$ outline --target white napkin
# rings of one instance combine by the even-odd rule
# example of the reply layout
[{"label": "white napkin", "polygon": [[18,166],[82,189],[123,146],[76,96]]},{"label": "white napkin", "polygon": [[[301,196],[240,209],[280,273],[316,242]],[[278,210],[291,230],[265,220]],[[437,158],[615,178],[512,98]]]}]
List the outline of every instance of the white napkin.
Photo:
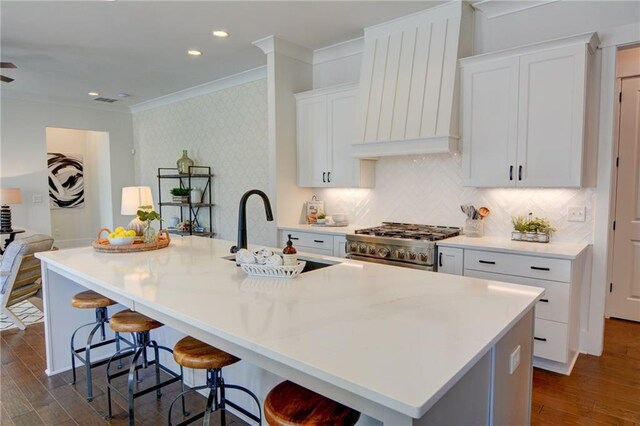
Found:
[{"label": "white napkin", "polygon": [[253,264],[257,263],[257,261],[256,257],[253,253],[246,249],[240,249],[236,254],[236,263],[239,264]]},{"label": "white napkin", "polygon": [[273,251],[268,249],[268,248],[263,247],[259,249],[258,249],[253,252],[254,257],[255,255],[256,261],[257,263],[263,265],[266,263],[266,259],[274,255]]},{"label": "white napkin", "polygon": [[265,259],[265,265],[270,266],[281,266],[283,263],[283,258],[276,254],[273,255]]}]

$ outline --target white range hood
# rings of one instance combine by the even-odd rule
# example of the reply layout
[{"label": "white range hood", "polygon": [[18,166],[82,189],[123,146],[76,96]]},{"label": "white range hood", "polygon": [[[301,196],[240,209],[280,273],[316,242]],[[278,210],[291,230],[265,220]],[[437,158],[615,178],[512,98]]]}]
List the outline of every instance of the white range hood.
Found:
[{"label": "white range hood", "polygon": [[357,119],[353,151],[354,157],[365,158],[396,155],[454,152],[458,147],[458,58],[468,56],[472,53],[472,9],[466,2],[455,1],[365,29],[365,39],[356,114]]}]

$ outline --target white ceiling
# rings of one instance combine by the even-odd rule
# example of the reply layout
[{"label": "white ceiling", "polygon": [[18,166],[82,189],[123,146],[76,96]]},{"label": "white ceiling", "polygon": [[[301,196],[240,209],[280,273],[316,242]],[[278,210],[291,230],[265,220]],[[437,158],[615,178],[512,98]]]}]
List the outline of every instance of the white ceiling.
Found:
[{"label": "white ceiling", "polygon": [[[11,83],[2,83],[2,93],[60,102],[99,106],[87,93],[94,90],[107,97],[121,100],[108,106],[126,110],[129,106],[266,64],[265,55],[250,42],[272,34],[311,49],[315,49],[362,36],[362,28],[443,3],[434,1],[256,1],[81,1],[51,2],[2,0],[0,4],[1,61],[16,63],[18,70],[3,69],[0,73],[16,79]],[[214,38],[210,32],[215,29],[226,29],[231,35],[226,39]],[[202,57],[191,57],[186,54],[187,49],[197,49],[203,52]],[[131,98],[119,99],[117,95],[122,92],[131,94]]]}]

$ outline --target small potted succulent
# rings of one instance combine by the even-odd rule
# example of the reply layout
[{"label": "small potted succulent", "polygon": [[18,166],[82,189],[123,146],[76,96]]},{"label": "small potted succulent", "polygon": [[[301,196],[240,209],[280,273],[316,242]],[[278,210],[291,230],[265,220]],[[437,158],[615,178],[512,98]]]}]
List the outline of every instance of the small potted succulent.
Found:
[{"label": "small potted succulent", "polygon": [[170,192],[172,196],[173,202],[180,203],[188,203],[189,201],[189,196],[192,188],[176,187],[172,188]]}]

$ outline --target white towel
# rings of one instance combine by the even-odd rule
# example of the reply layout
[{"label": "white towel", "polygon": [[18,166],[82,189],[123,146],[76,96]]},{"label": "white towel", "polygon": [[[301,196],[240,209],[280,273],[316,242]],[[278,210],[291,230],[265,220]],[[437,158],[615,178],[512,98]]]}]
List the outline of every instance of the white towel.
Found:
[{"label": "white towel", "polygon": [[258,249],[253,252],[254,257],[255,255],[256,261],[257,263],[263,265],[266,263],[266,259],[274,255],[274,252],[267,248],[263,247],[259,249]]},{"label": "white towel", "polygon": [[283,260],[281,256],[275,254],[265,259],[265,265],[270,266],[280,266],[283,264]]},{"label": "white towel", "polygon": [[236,263],[239,264],[253,264],[257,263],[257,260],[255,255],[248,250],[246,249],[240,249],[236,254]]}]

